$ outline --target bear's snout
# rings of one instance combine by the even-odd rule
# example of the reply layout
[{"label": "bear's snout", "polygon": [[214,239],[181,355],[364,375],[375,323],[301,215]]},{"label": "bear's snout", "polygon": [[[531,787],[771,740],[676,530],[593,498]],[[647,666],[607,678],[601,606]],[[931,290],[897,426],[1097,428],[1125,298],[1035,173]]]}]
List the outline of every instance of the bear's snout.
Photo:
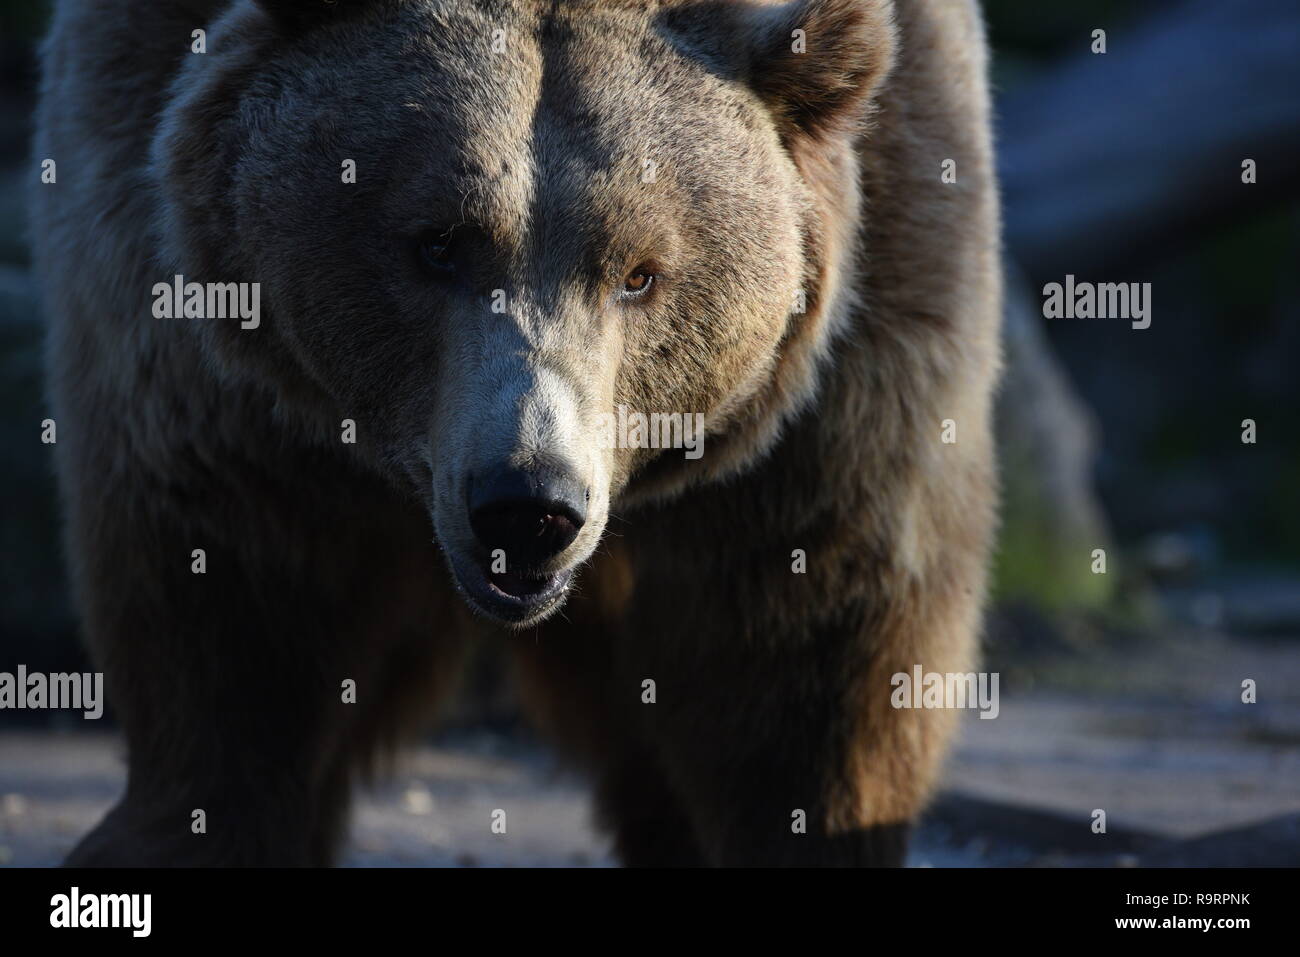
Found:
[{"label": "bear's snout", "polygon": [[535,568],[562,554],[577,537],[586,519],[589,491],[575,478],[565,472],[553,469],[530,471],[504,466],[470,478],[466,492],[471,527],[480,546],[490,554],[500,549],[510,564]]},{"label": "bear's snout", "polygon": [[590,525],[599,531],[602,521],[600,509],[592,505],[591,488],[567,468],[551,465],[529,469],[502,464],[471,472],[464,485],[464,507],[474,542],[448,548],[451,568],[462,593],[473,608],[503,623],[519,628],[540,621],[563,603],[577,568],[584,558],[578,545],[580,533]]}]

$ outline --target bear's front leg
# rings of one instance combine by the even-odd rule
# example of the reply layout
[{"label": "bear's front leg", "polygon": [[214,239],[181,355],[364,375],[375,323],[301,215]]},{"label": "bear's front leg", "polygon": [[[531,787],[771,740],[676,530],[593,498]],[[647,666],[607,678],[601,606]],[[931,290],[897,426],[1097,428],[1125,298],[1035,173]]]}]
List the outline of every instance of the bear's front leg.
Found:
[{"label": "bear's front leg", "polygon": [[891,676],[921,664],[926,671],[966,671],[972,639],[929,643],[920,621],[908,633],[883,621],[870,622],[866,606],[854,605],[820,617],[802,629],[781,631],[778,617],[744,635],[731,632],[724,641],[718,624],[708,633],[678,626],[677,633],[695,642],[693,650],[677,637],[661,644],[642,670],[656,682],[656,702],[643,707],[644,719],[708,862],[717,865],[899,866],[904,862],[908,830],[929,796],[956,720],[953,710],[896,708],[891,705]]},{"label": "bear's front leg", "polygon": [[[970,672],[975,665],[983,580],[982,549],[951,547],[928,556],[877,540],[883,531],[862,516],[835,515],[790,533],[760,527],[764,512],[746,503],[747,484],[738,484],[662,510],[644,513],[625,539],[640,546],[636,586],[627,618],[633,630],[617,649],[623,695],[637,694],[647,679],[654,682],[653,702],[638,703],[640,722],[708,862],[718,865],[901,865],[908,831],[933,790],[960,713],[952,708],[895,707],[895,674]],[[748,546],[730,538],[724,548],[708,536],[721,524],[747,529],[758,540]]]},{"label": "bear's front leg", "polygon": [[320,865],[330,863],[345,832],[352,779],[377,745],[394,737],[434,700],[450,672],[462,613],[457,611],[420,512],[391,503],[382,490],[355,478],[349,495],[325,468],[304,476],[290,461],[256,474],[226,459],[218,471],[190,471],[175,487],[158,486],[142,475],[114,477],[79,469],[71,480],[94,486],[75,497],[69,524],[88,636],[127,739],[128,785],[124,798],[72,852],[66,863],[81,866],[182,865]]}]

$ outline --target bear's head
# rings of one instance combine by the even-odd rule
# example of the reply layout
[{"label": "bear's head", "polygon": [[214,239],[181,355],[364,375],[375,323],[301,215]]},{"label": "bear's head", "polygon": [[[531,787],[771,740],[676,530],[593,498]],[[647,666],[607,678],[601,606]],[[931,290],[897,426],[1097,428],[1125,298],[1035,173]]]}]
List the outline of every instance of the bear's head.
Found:
[{"label": "bear's head", "polygon": [[754,463],[816,391],[817,372],[853,292],[837,280],[856,252],[857,136],[894,51],[890,0],[797,0],[787,5],[664,0],[239,0],[182,70],[154,142],[163,253],[188,280],[259,283],[265,314],[256,330],[214,321],[196,325],[217,369],[270,387],[284,408],[308,410],[338,444],[340,419],[355,420],[359,455],[425,503],[457,584],[476,609],[516,627],[537,622],[560,606],[575,570],[596,548],[611,509],[729,475]]}]

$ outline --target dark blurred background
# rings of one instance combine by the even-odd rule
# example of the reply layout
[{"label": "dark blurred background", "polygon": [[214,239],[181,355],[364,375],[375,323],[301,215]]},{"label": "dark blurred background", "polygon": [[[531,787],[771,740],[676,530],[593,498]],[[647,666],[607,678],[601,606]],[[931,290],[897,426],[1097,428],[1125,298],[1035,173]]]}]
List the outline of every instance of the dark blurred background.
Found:
[{"label": "dark blurred background", "polygon": [[[1234,704],[1242,659],[1257,669],[1293,675],[1300,657],[1300,131],[1300,5],[1293,0],[1054,0],[985,0],[992,43],[1006,227],[1008,368],[998,412],[1006,500],[988,642],[991,665],[1012,676],[1003,692],[1049,686],[1111,696],[1153,716],[1171,702],[1186,710],[1165,715],[1178,725]],[[49,5],[37,0],[0,0],[0,551],[0,670],[84,670],[59,552],[55,494],[39,424],[45,416],[40,363],[42,325],[29,276],[22,207],[30,190],[39,188],[39,165],[28,156],[37,43]],[[1043,319],[1042,287],[1070,274],[1081,281],[1153,283],[1151,328],[1135,331],[1126,320]],[[1274,706],[1240,727],[1205,725],[1198,743],[1261,739],[1260,766],[1299,793],[1300,710]],[[490,653],[482,656],[452,725],[494,727],[518,735],[513,703]],[[24,711],[3,716],[5,729],[22,721],[80,723],[74,716]],[[1171,686],[1159,672],[1205,675],[1204,685]],[[1092,551],[1107,548],[1107,574],[1092,573]],[[1153,718],[1124,732],[1136,736],[1161,734]],[[1256,421],[1257,443],[1241,442],[1243,419]],[[1257,165],[1257,183],[1242,183],[1242,163]],[[1092,52],[1097,29],[1105,30],[1105,54]],[[1300,811],[1294,800],[1255,812]],[[1021,743],[992,746],[985,763]],[[1225,823],[1210,814],[1199,831]]]}]

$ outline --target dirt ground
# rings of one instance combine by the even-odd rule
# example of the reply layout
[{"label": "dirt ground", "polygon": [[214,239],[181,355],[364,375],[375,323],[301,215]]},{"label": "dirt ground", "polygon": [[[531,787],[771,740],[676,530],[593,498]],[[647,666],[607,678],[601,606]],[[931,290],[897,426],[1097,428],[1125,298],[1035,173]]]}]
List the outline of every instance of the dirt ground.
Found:
[{"label": "dirt ground", "polygon": [[[969,714],[942,793],[916,835],[909,862],[915,866],[1092,866],[1300,864],[1300,645],[1293,641],[1240,641],[1196,634],[1056,657],[1027,676],[1003,674],[1000,715],[993,721]],[[407,755],[389,781],[360,796],[344,861],[349,866],[611,866],[607,844],[593,827],[583,780],[558,768],[547,750],[530,740],[479,732],[441,735]],[[0,725],[0,865],[53,865],[120,794],[124,781],[120,740],[110,733],[6,731]],[[1241,703],[1241,682],[1250,677],[1258,683],[1258,704]],[[494,809],[506,810],[507,834],[493,834],[490,824]],[[1107,833],[1093,833],[1093,812],[1106,811]]]}]

